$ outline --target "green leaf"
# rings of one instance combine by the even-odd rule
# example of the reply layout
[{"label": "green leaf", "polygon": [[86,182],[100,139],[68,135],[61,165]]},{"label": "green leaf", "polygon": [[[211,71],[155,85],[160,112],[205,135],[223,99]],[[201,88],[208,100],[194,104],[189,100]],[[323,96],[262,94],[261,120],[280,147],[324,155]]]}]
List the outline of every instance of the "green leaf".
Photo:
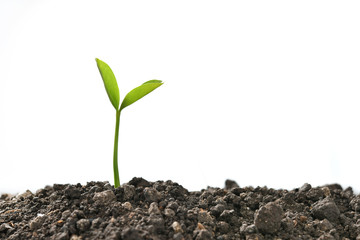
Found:
[{"label": "green leaf", "polygon": [[130,91],[125,97],[121,105],[120,110],[120,111],[124,108],[132,104],[143,97],[151,92],[163,84],[161,80],[151,80],[149,81],[148,81]]},{"label": "green leaf", "polygon": [[162,81],[160,80],[152,79],[154,80],[150,80],[142,84],[153,83],[162,83]]},{"label": "green leaf", "polygon": [[96,58],[97,66],[101,75],[106,91],[111,102],[115,109],[118,110],[119,105],[120,101],[120,97],[118,85],[115,77],[114,74],[109,66],[104,62]]}]

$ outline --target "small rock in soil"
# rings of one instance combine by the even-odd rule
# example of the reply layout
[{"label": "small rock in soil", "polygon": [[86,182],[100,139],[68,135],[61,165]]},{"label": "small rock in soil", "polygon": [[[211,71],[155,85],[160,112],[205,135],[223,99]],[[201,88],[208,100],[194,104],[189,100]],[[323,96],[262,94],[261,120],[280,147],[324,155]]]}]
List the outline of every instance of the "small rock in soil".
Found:
[{"label": "small rock in soil", "polygon": [[238,188],[239,186],[235,181],[227,179],[225,182],[225,189],[227,190],[231,190],[233,188]]},{"label": "small rock in soil", "polygon": [[93,198],[94,201],[98,201],[101,204],[105,204],[114,201],[116,198],[114,192],[112,190],[108,190],[100,192],[95,194]]},{"label": "small rock in soil", "polygon": [[315,218],[322,219],[326,219],[330,221],[331,222],[336,222],[338,219],[340,215],[340,212],[337,206],[334,201],[328,198],[326,198],[321,200],[320,200],[313,205],[312,210],[312,214]]},{"label": "small rock in soil", "polygon": [[255,225],[260,232],[267,234],[267,233],[271,234],[276,232],[280,229],[281,223],[282,218],[283,220],[283,212],[282,208],[273,202],[271,202],[262,207],[261,207],[259,211],[255,214]]},{"label": "small rock in soil", "polygon": [[105,239],[136,240],[146,239],[163,240],[167,239],[182,240],[194,239],[199,240],[215,239],[220,240],[236,240],[311,239],[360,240],[360,196],[354,194],[351,188],[343,190],[339,184],[333,184],[315,188],[307,183],[294,190],[277,190],[265,187],[241,187],[234,181],[226,179],[225,188],[209,188],[198,191],[190,192],[178,184],[171,181],[150,182],[142,178],[135,178],[116,189],[107,182],[90,182],[85,185],[56,184],[48,186],[33,193],[29,191],[15,196],[8,194],[0,194],[0,239],[52,239],[56,240]]}]

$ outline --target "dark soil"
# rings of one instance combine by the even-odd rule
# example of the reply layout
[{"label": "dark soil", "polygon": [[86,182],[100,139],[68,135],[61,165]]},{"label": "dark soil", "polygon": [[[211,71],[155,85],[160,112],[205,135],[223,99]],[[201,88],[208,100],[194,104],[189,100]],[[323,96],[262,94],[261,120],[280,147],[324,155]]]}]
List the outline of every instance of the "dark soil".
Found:
[{"label": "dark soil", "polygon": [[136,178],[116,189],[107,182],[89,182],[86,186],[54,184],[39,190],[34,194],[29,191],[13,197],[3,193],[0,202],[0,239],[54,239],[58,240],[101,239],[127,239],[131,240],[146,239],[194,239],[198,240],[213,239],[221,240],[240,239],[277,239],[360,239],[360,195],[354,195],[351,188],[344,189],[337,184],[314,188],[308,184],[293,190],[277,190],[265,187],[249,187],[241,188],[233,181],[227,179],[225,189],[209,187],[205,190],[190,192],[178,184],[171,181],[149,182],[141,178]]}]

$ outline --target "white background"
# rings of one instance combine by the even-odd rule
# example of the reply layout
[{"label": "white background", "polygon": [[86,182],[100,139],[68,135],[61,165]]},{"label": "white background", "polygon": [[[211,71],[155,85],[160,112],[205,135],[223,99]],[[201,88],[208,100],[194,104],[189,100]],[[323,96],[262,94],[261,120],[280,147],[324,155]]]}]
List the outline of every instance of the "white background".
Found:
[{"label": "white background", "polygon": [[32,191],[56,183],[85,183],[89,181],[113,181],[112,159],[115,121],[115,112],[107,96],[95,62],[96,57],[108,63],[117,77],[121,99],[133,88],[150,79],[161,79],[166,83],[122,112],[120,127],[119,156],[120,179],[123,184],[136,175],[151,181],[172,179],[190,190],[199,190],[208,186],[223,187],[225,179],[233,179],[241,186],[264,186],[291,189],[302,186],[306,182],[316,186],[335,182],[359,190],[360,144],[360,6],[358,1],[198,1],[191,0],[173,1],[34,1],[0,0],[0,192],[17,193],[28,189]]}]

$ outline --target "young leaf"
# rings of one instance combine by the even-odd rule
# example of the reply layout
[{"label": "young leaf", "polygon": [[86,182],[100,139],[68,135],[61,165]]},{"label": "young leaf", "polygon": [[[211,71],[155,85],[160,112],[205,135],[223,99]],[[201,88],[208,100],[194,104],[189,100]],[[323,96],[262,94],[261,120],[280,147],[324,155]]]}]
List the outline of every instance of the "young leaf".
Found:
[{"label": "young leaf", "polygon": [[109,66],[104,62],[96,58],[97,65],[103,81],[106,91],[111,102],[115,109],[118,110],[119,105],[120,101],[120,97],[118,85],[115,77],[114,74]]},{"label": "young leaf", "polygon": [[125,97],[121,105],[120,110],[120,111],[124,108],[130,105],[140,99],[154,90],[163,84],[161,80],[151,80],[149,81],[148,81],[130,91]]},{"label": "young leaf", "polygon": [[162,81],[160,80],[152,79],[154,80],[150,80],[142,84],[153,83],[162,83]]}]

